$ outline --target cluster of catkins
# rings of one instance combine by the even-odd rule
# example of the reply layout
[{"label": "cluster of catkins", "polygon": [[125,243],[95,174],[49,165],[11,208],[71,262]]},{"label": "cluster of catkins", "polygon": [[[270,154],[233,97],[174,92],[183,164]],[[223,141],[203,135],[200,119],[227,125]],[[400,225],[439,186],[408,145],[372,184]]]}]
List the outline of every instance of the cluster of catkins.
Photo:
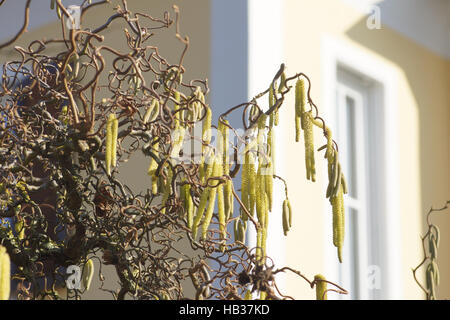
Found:
[{"label": "cluster of catkins", "polygon": [[428,298],[435,301],[436,297],[435,289],[439,284],[440,279],[438,266],[436,261],[437,257],[437,250],[439,245],[440,235],[439,228],[435,225],[431,224],[429,227],[428,236],[428,245],[429,257],[430,261],[426,269],[426,287],[428,291]]},{"label": "cluster of catkins", "polygon": [[[180,182],[180,196],[185,208],[187,226],[191,229],[194,240],[200,234],[202,239],[206,238],[207,232],[214,214],[217,198],[217,214],[221,237],[226,240],[228,220],[233,217],[233,182],[230,176],[230,163],[229,159],[230,143],[229,136],[230,124],[223,116],[219,117],[215,146],[211,145],[211,125],[212,112],[210,107],[206,105],[203,92],[198,87],[193,94],[193,98],[186,99],[190,106],[185,107],[186,102],[180,102],[180,92],[174,91],[174,99],[181,105],[175,105],[174,114],[175,125],[171,151],[171,157],[177,157],[183,145],[186,131],[191,123],[202,120],[202,150],[199,168],[200,181],[204,187],[197,203],[192,200],[192,184],[185,180]],[[255,211],[258,224],[256,225],[257,247],[256,254],[259,261],[263,261],[266,253],[266,245],[268,221],[268,213],[272,211],[274,168],[275,164],[274,127],[278,125],[280,105],[269,114],[264,113],[255,103],[250,108],[249,116],[250,126],[245,138],[245,147],[242,154],[243,163],[241,173],[241,205],[240,216],[234,220],[234,236],[236,241],[244,242],[250,214],[253,218]],[[328,176],[329,180],[326,195],[332,205],[333,219],[333,243],[338,249],[338,260],[342,262],[342,249],[344,237],[344,211],[343,194],[347,192],[346,182],[340,166],[331,131],[324,123],[313,116],[313,109],[307,110],[308,100],[304,78],[299,78],[295,86],[295,117],[296,141],[300,140],[302,129],[304,134],[306,174],[308,180],[315,181],[314,137],[313,132],[314,125],[323,130],[327,143],[319,151],[325,149],[325,157],[328,162]],[[152,147],[152,157],[148,171],[152,182],[151,189],[153,195],[162,194],[162,207],[173,191],[171,183],[163,183],[172,180],[172,173],[170,169],[164,182],[157,174],[159,143],[155,142]],[[283,72],[279,86],[275,80],[269,89],[269,109],[276,104],[277,94],[281,94],[286,87],[286,78]],[[292,225],[292,208],[287,195],[282,206],[282,217],[283,229],[285,236]],[[153,122],[158,116],[161,102],[154,98],[143,118],[144,123]],[[107,136],[117,135],[117,129],[111,129]],[[115,153],[114,142],[110,150]],[[114,154],[106,158],[114,159]]]},{"label": "cluster of catkins", "polygon": [[325,157],[328,163],[328,176],[329,182],[327,187],[326,196],[329,199],[332,206],[333,220],[333,244],[337,247],[339,261],[342,262],[342,252],[344,239],[345,221],[345,215],[343,195],[347,193],[347,186],[338,157],[338,152],[334,146],[331,129],[324,124],[321,119],[316,119],[313,115],[313,110],[306,110],[307,98],[304,79],[299,79],[296,84],[295,91],[295,113],[296,141],[300,141],[301,130],[304,130],[305,156],[306,174],[308,180],[315,181],[315,168],[313,127],[315,126],[323,130],[324,134],[327,139],[327,143],[318,149],[318,151],[325,150]]}]

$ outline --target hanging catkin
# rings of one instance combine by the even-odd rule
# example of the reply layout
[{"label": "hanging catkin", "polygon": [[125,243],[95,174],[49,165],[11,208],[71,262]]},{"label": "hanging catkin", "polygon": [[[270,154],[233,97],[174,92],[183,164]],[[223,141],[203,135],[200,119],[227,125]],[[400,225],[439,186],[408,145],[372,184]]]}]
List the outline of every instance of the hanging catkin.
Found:
[{"label": "hanging catkin", "polygon": [[258,130],[257,137],[258,153],[258,157],[260,157],[265,154],[265,148],[264,141],[266,126],[267,115],[263,113],[262,113],[258,120]]},{"label": "hanging catkin", "polygon": [[10,284],[11,280],[10,265],[10,258],[6,250],[6,248],[0,245],[0,300],[9,300],[10,294]]},{"label": "hanging catkin", "polygon": [[110,114],[107,121],[106,126],[106,142],[105,159],[106,165],[105,163],[107,175],[108,174],[109,176],[111,172],[112,159],[113,151],[113,123],[115,118],[115,114]]},{"label": "hanging catkin", "polygon": [[[167,170],[165,182],[163,186],[163,194],[161,202],[162,202],[162,205],[164,208],[169,197],[172,192],[172,185],[173,173],[172,168],[168,165],[166,166]],[[163,210],[163,214],[165,211],[165,207]]]},{"label": "hanging catkin", "polygon": [[85,263],[82,274],[82,279],[83,285],[86,291],[88,291],[90,287],[93,278],[94,272],[94,264],[92,259],[90,259]]},{"label": "hanging catkin", "polygon": [[324,276],[320,274],[319,274],[314,277],[316,288],[316,300],[327,300],[327,292],[326,294],[327,288],[327,282],[324,280],[326,280]]},{"label": "hanging catkin", "polygon": [[275,169],[274,162],[274,156],[275,152],[274,147],[274,139],[273,134],[274,136],[273,128],[269,129],[267,140],[268,142],[267,155],[268,153],[267,162],[267,163],[265,167],[266,187],[266,193],[268,197],[268,205],[269,211],[272,211],[273,195],[273,183],[274,167]]},{"label": "hanging catkin", "polygon": [[211,129],[212,113],[211,108],[207,107],[206,108],[206,114],[204,120],[203,118],[202,127],[202,133],[203,143],[207,145],[210,144],[211,140]]},{"label": "hanging catkin", "polygon": [[175,92],[174,97],[174,99],[178,102],[175,106],[175,117],[174,115],[175,123],[175,127],[173,135],[173,145],[171,155],[172,158],[178,158],[180,153],[180,151],[183,145],[186,130],[186,126],[182,125],[181,119],[183,111],[179,111],[180,107],[178,103],[181,102],[180,101],[180,94],[179,92]]},{"label": "hanging catkin", "polygon": [[[208,186],[203,190],[203,191],[200,197],[200,201],[194,218],[192,226],[193,237],[195,240],[198,230],[198,228],[203,217],[206,207],[208,203],[208,199],[212,188]],[[214,163],[213,159],[209,159],[210,161],[208,162],[206,171],[205,176],[205,182],[212,175],[214,167]]]},{"label": "hanging catkin", "polygon": [[111,126],[112,135],[111,158],[111,166],[114,167],[116,166],[117,162],[117,152],[118,132],[118,120],[115,115],[114,113],[113,115],[114,118],[113,118]]},{"label": "hanging catkin", "polygon": [[146,111],[145,116],[144,114],[143,120],[144,124],[155,121],[157,117],[159,114],[159,109],[160,105],[158,99],[153,99],[152,102]]},{"label": "hanging catkin", "polygon": [[[218,188],[216,187],[212,187],[211,189],[210,187],[209,197],[209,201],[202,226],[202,239],[206,238],[207,231],[211,221],[213,214],[215,203],[216,196]],[[217,178],[220,174],[221,169],[222,165],[220,160],[218,160],[219,156],[214,156],[213,162],[213,173],[212,175]]]},{"label": "hanging catkin", "polygon": [[[269,91],[269,100],[268,102],[269,106],[269,110],[275,103],[273,88],[271,84]],[[276,116],[275,115],[276,111],[270,114],[269,125],[270,129],[271,128],[275,125],[276,120]]]},{"label": "hanging catkin", "polygon": [[[223,155],[222,159],[223,163],[223,174],[229,177],[230,173],[229,152],[229,129],[228,127],[229,123],[227,120],[223,120],[224,123],[219,122],[219,127],[220,127],[219,131],[222,136],[223,144],[223,149],[222,153]],[[231,218],[233,214],[234,206],[234,202],[232,190],[233,186],[232,183],[233,183],[231,179],[227,179],[227,180],[224,186],[224,193],[225,215],[227,220]]]},{"label": "hanging catkin", "polygon": [[[152,157],[150,163],[147,173],[151,178],[151,191],[153,195],[155,195],[159,192],[158,183],[158,177],[155,175],[158,165],[157,161]],[[159,142],[156,142],[153,146],[154,151],[155,155],[158,155],[159,147]]]},{"label": "hanging catkin", "polygon": [[194,207],[192,199],[190,192],[191,188],[191,184],[184,184],[182,188],[184,203],[184,207],[186,212],[187,218],[186,216],[187,224],[188,228],[192,228],[193,221]]},{"label": "hanging catkin", "polygon": [[248,152],[247,158],[248,164],[247,170],[248,170],[247,174],[248,178],[249,202],[249,212],[253,217],[254,213],[256,205],[257,188],[256,175],[256,162],[255,157],[253,152]]},{"label": "hanging catkin", "polygon": [[288,199],[285,199],[282,206],[282,222],[283,232],[286,237],[290,227],[290,208],[288,204]]},{"label": "hanging catkin", "polygon": [[177,128],[182,126],[183,116],[182,118],[183,113],[183,110],[180,110],[180,101],[181,97],[180,96],[180,92],[176,91],[174,93],[174,99],[177,103],[175,104],[174,111],[175,127]]},{"label": "hanging catkin", "polygon": [[344,240],[345,230],[344,223],[345,225],[345,215],[343,199],[343,188],[341,188],[337,196],[333,196],[331,199],[333,218],[333,243],[335,247],[337,247],[339,260],[342,264],[342,252]]},{"label": "hanging catkin", "polygon": [[312,112],[311,111],[303,113],[303,126],[305,137],[304,136],[305,144],[305,157],[306,171],[307,179],[315,182],[315,170],[314,147],[313,124],[312,116]]},{"label": "hanging catkin", "polygon": [[[224,188],[224,184],[222,183],[216,188],[217,190],[217,196],[219,225],[219,229],[223,238],[225,239],[226,237],[226,220],[225,207]],[[223,167],[221,155],[216,157],[217,161],[216,166],[217,166],[216,171],[217,176],[223,176]]]},{"label": "hanging catkin", "polygon": [[266,224],[266,220],[268,208],[268,202],[266,193],[265,188],[265,177],[262,172],[262,165],[260,165],[257,172],[256,177],[256,209],[258,221],[260,225],[260,228],[257,232],[257,245],[259,249],[257,252],[257,259],[261,262],[264,256],[265,249],[266,229],[265,231]]},{"label": "hanging catkin", "polygon": [[304,129],[303,120],[303,114],[305,111],[305,103],[306,105],[305,96],[306,98],[304,80],[302,79],[298,79],[296,83],[295,90],[295,123],[296,137],[296,141],[297,143],[300,139],[300,135],[301,129]]}]

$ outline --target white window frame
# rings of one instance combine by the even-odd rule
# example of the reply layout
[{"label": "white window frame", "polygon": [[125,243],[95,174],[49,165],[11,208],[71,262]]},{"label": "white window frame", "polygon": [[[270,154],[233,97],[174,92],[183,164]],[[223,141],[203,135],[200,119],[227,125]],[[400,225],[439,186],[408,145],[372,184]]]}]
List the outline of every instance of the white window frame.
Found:
[{"label": "white window frame", "polygon": [[[397,144],[398,140],[396,126],[398,115],[398,109],[396,104],[397,80],[397,74],[394,68],[389,63],[349,40],[333,37],[325,34],[322,39],[321,48],[322,57],[323,102],[324,112],[332,128],[337,128],[335,109],[339,67],[342,67],[371,79],[380,85],[383,91],[380,100],[376,101],[377,107],[382,108],[376,119],[371,119],[382,124],[384,133],[381,145],[383,149],[381,163],[383,170],[376,182],[379,190],[385,190],[382,195],[383,209],[379,212],[382,216],[382,226],[384,243],[382,261],[384,268],[380,275],[382,279],[382,299],[402,299],[401,255],[400,214],[398,199],[399,190]],[[329,279],[339,279],[339,267],[336,255],[336,248],[330,243],[332,236],[331,223],[332,219],[330,206],[327,200],[324,213],[326,222],[324,227],[325,241],[325,269]],[[358,258],[360,266],[364,266],[364,260],[368,258],[363,256]],[[330,298],[336,298],[336,295],[330,295]],[[362,274],[367,280],[369,276]],[[360,281],[366,285],[368,281]],[[362,294],[361,298],[368,297]]]},{"label": "white window frame", "polygon": [[[357,199],[352,198],[349,193],[345,200],[346,209],[351,208],[358,212],[356,227],[359,231],[356,236],[356,240],[358,244],[358,257],[356,261],[358,271],[367,270],[368,266],[368,254],[367,250],[361,250],[368,246],[366,227],[367,227],[367,221],[366,217],[368,205],[366,199],[367,192],[366,189],[366,170],[365,135],[365,130],[364,109],[367,104],[367,97],[365,89],[357,90],[339,81],[336,88],[337,92],[337,106],[346,106],[345,98],[350,97],[354,103],[354,130],[355,148],[357,151],[355,155],[355,168],[353,168],[357,179],[356,183],[357,189]],[[334,135],[339,143],[339,159],[343,166],[343,170],[347,175],[347,183],[350,183],[349,179],[350,171],[347,158],[349,146],[347,108],[338,108],[336,116],[337,122],[334,131],[338,134]],[[359,299],[367,299],[367,285],[364,274],[360,272],[356,281],[358,283]],[[345,267],[340,270],[340,275],[342,283],[346,285],[352,282],[352,277],[350,267]],[[344,246],[344,253],[343,257],[344,263],[350,261],[351,257],[349,242],[347,236],[346,239],[347,246]],[[350,232],[349,210],[346,210],[346,222],[347,228],[346,235],[348,236]],[[342,296],[342,298],[352,298],[354,293],[350,292],[349,296]]]}]

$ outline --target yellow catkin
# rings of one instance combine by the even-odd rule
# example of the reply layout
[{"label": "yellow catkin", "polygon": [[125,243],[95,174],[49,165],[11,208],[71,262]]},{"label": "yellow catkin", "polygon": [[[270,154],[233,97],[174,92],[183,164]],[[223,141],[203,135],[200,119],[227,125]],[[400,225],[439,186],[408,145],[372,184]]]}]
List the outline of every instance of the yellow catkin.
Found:
[{"label": "yellow catkin", "polygon": [[[202,124],[202,151],[201,162],[199,167],[200,177],[201,181],[204,182],[204,173],[205,168],[204,163],[204,158],[210,148],[209,145],[211,141],[211,131],[212,111],[210,107],[206,107],[205,111],[206,113],[203,119]],[[198,99],[204,102],[204,97],[202,92],[198,89],[196,94]],[[203,106],[197,103],[198,107],[203,111]]]},{"label": "yellow catkin", "polygon": [[[222,152],[223,158],[222,156],[223,166],[223,175],[229,176],[230,172],[229,153],[229,130],[228,126],[229,122],[227,120],[223,120],[224,124],[219,123],[219,131],[222,136],[223,146]],[[234,202],[232,190],[233,186],[232,184],[232,180],[227,180],[224,186],[225,215],[227,220],[233,215],[234,207]]]},{"label": "yellow catkin", "polygon": [[333,150],[333,144],[332,133],[331,131],[327,126],[325,130],[326,131],[327,139],[327,144],[326,149],[325,158],[328,158],[331,154],[332,156]]},{"label": "yellow catkin", "polygon": [[[216,189],[217,189],[218,216],[219,220],[219,229],[223,238],[226,238],[226,218],[225,209],[224,188],[224,184],[220,184]],[[218,156],[217,164],[215,164],[219,167],[216,169],[217,173],[217,176],[222,176],[223,174],[223,166],[221,162],[221,158],[219,157]]]},{"label": "yellow catkin", "polygon": [[340,188],[338,195],[331,197],[332,210],[333,216],[333,244],[337,247],[338,251],[338,257],[340,262],[342,263],[342,253],[344,241],[345,229],[345,215],[343,199],[343,188]]},{"label": "yellow catkin", "polygon": [[212,113],[211,108],[207,107],[206,110],[206,114],[203,120],[202,125],[202,136],[204,144],[210,144],[211,140],[211,129]]},{"label": "yellow catkin", "polygon": [[235,241],[239,241],[240,242],[245,243],[245,236],[247,227],[247,223],[240,219],[236,219],[234,223],[234,233]]},{"label": "yellow catkin", "polygon": [[233,186],[233,181],[231,180],[227,180],[224,186],[225,211],[226,219],[226,220],[230,219],[233,215],[234,207],[234,203]]},{"label": "yellow catkin", "polygon": [[180,104],[180,92],[176,91],[175,91],[174,95],[174,99],[177,101],[177,105],[176,103],[174,109],[175,114],[174,115],[175,123],[175,127],[177,128],[181,126],[182,114],[183,111],[179,111],[180,107],[179,102]]},{"label": "yellow catkin", "polygon": [[260,300],[266,300],[267,294],[265,291],[261,291],[260,294]]},{"label": "yellow catkin", "polygon": [[326,294],[327,288],[327,282],[323,281],[326,280],[324,276],[320,274],[314,276],[314,278],[316,287],[316,299],[319,300],[327,300],[327,292]]},{"label": "yellow catkin", "polygon": [[[204,219],[202,226],[202,238],[205,239],[206,237],[207,231],[208,229],[212,218],[215,205],[215,201],[218,188],[214,187],[210,189],[208,207],[207,207]],[[213,176],[219,176],[219,174],[221,166],[221,162],[216,159],[215,157],[214,162]]]},{"label": "yellow catkin", "polygon": [[269,108],[271,108],[275,103],[274,91],[273,90],[272,84],[271,83],[269,90]]},{"label": "yellow catkin", "polygon": [[110,114],[107,121],[106,126],[106,147],[105,154],[106,170],[108,175],[110,175],[111,171],[112,160],[112,156],[113,136],[113,122],[115,118],[115,114]]},{"label": "yellow catkin", "polygon": [[288,225],[290,229],[292,226],[292,209],[289,199],[285,199],[287,200],[288,212],[288,221],[289,225]]},{"label": "yellow catkin", "polygon": [[258,121],[258,130],[257,137],[258,151],[258,155],[259,157],[264,154],[265,148],[264,141],[266,126],[267,115],[263,113],[259,118]]},{"label": "yellow catkin", "polygon": [[253,300],[252,294],[250,290],[246,290],[244,298],[244,300]]},{"label": "yellow catkin", "polygon": [[[278,93],[281,93],[286,88],[285,85],[286,76],[284,72],[282,73],[280,84],[278,88]],[[279,122],[279,107],[274,111],[273,116],[273,125],[278,126]],[[273,99],[273,101],[272,105],[276,103],[275,99]]]},{"label": "yellow catkin", "polygon": [[261,263],[262,258],[263,254],[263,241],[264,219],[265,215],[264,208],[265,199],[264,184],[264,180],[260,172],[259,168],[256,177],[257,192],[256,197],[256,211],[259,224],[260,222],[260,227],[257,231],[257,242],[256,259],[258,263]]},{"label": "yellow catkin", "polygon": [[59,6],[56,6],[56,8],[58,19],[62,20],[60,19],[62,19],[62,15],[61,10]]},{"label": "yellow catkin", "polygon": [[187,215],[186,220],[187,218],[187,224],[188,228],[192,228],[193,221],[194,207],[192,198],[190,192],[191,188],[190,184],[185,184],[183,187],[184,196],[183,194],[184,202],[184,207],[186,211]]},{"label": "yellow catkin", "polygon": [[299,79],[298,82],[298,92],[296,96],[296,99],[298,99],[299,105],[299,109],[298,111],[301,118],[301,124],[303,130],[304,128],[304,122],[303,124],[304,119],[306,104],[307,100],[306,93],[305,81],[303,79]]},{"label": "yellow catkin", "polygon": [[282,210],[282,222],[283,232],[286,237],[289,230],[289,212],[288,201],[286,198],[283,203]]},{"label": "yellow catkin", "polygon": [[303,115],[304,119],[303,124],[304,122],[305,146],[305,159],[307,178],[308,180],[315,181],[315,170],[314,147],[314,143],[313,128],[312,115],[311,111]]},{"label": "yellow catkin", "polygon": [[251,215],[253,216],[256,205],[256,193],[257,195],[256,186],[256,166],[255,162],[256,162],[253,152],[249,152],[248,155],[247,162],[248,160],[248,166],[247,168],[248,172],[247,174],[248,178],[249,202],[249,206],[248,208]]},{"label": "yellow catkin", "polygon": [[199,225],[204,213],[208,201],[208,197],[210,192],[210,187],[206,187],[203,191],[200,197],[200,201],[198,207],[197,206],[197,211],[192,224],[192,228],[193,238],[196,239],[198,228]]},{"label": "yellow catkin", "polygon": [[160,105],[158,100],[157,99],[153,99],[152,102],[146,111],[145,116],[144,114],[143,120],[144,124],[151,122],[155,120],[159,113],[159,107]]},{"label": "yellow catkin", "polygon": [[[275,100],[272,86],[271,84],[269,91],[269,102],[268,100],[269,108],[270,108],[275,104]],[[272,112],[270,115],[269,125],[271,129],[275,124],[275,112]]]},{"label": "yellow catkin", "polygon": [[266,191],[268,198],[268,200],[269,210],[272,211],[273,195],[273,179],[275,164],[275,152],[274,147],[275,149],[274,140],[274,134],[273,129],[269,129],[267,140],[268,142],[268,146],[267,150],[268,156],[265,175],[266,173]]},{"label": "yellow catkin", "polygon": [[245,242],[244,241],[242,224],[240,219],[234,221],[234,237],[235,241]]},{"label": "yellow catkin", "polygon": [[10,283],[11,279],[10,266],[10,259],[5,247],[4,247],[0,245],[0,300],[9,300],[10,294]]},{"label": "yellow catkin", "polygon": [[296,137],[296,141],[297,143],[300,139],[300,129],[303,129],[303,114],[305,110],[305,103],[306,105],[305,96],[306,98],[304,81],[303,79],[299,79],[296,83],[295,92],[295,123]]},{"label": "yellow catkin", "polygon": [[114,118],[112,121],[112,129],[111,127],[112,133],[112,139],[111,144],[112,142],[111,151],[111,166],[114,167],[116,166],[117,162],[117,153],[118,133],[118,119],[117,119],[114,114]]},{"label": "yellow catkin", "polygon": [[300,121],[301,123],[301,118],[296,116],[295,119],[295,132],[296,130],[295,141],[298,142],[299,142],[301,137],[301,126]]},{"label": "yellow catkin", "polygon": [[258,169],[256,176],[256,188],[255,186],[256,194],[256,210],[258,221],[262,224],[264,219],[265,213],[264,209],[265,201],[265,181],[264,177],[261,173],[262,169],[261,165]]},{"label": "yellow catkin", "polygon": [[[173,145],[171,155],[172,158],[178,158],[180,153],[181,148],[182,148],[186,131],[186,127],[182,125],[181,119],[182,117],[182,112],[184,111],[180,111],[176,112],[174,117],[175,121],[175,126],[173,134]],[[177,102],[180,102],[180,94],[179,92],[175,92],[175,96],[174,97]],[[179,110],[181,108],[180,107],[177,103],[175,106],[175,111]]]},{"label": "yellow catkin", "polygon": [[[208,203],[208,199],[210,195],[211,187],[206,187],[203,191],[200,197],[200,201],[194,218],[192,226],[193,238],[195,239],[197,235],[199,225],[200,225],[201,220],[203,217],[206,207]],[[209,161],[209,162],[207,166],[205,177],[206,175],[206,179],[210,177],[213,172],[214,166],[214,161]]]},{"label": "yellow catkin", "polygon": [[[153,195],[155,195],[159,192],[158,187],[158,179],[155,174],[157,169],[158,165],[157,161],[152,157],[150,163],[147,174],[151,176],[151,190]],[[154,153],[157,154],[158,154],[159,146],[159,142],[154,144]]]},{"label": "yellow catkin", "polygon": [[268,200],[268,210],[272,212],[273,194],[273,167],[272,162],[269,158],[269,162],[265,168],[265,192],[267,196]]},{"label": "yellow catkin", "polygon": [[173,173],[171,168],[169,167],[171,166],[167,166],[167,175],[166,180],[164,186],[164,190],[162,200],[161,200],[163,208],[165,206],[168,199],[172,191],[172,183]]},{"label": "yellow catkin", "polygon": [[280,83],[278,87],[278,93],[281,93],[286,87],[286,82],[285,84],[286,79],[286,75],[284,71],[281,76]]},{"label": "yellow catkin", "polygon": [[261,227],[257,234],[257,240],[259,251],[259,255],[257,255],[258,261],[262,262],[265,254],[265,240],[267,235],[266,222],[267,215],[268,209],[268,201],[265,189],[265,177],[262,173],[262,166],[259,166],[256,176],[256,209],[258,221]]},{"label": "yellow catkin", "polygon": [[90,287],[93,278],[94,272],[94,264],[92,259],[90,259],[85,263],[82,274],[82,279],[83,285],[86,291],[88,291]]}]

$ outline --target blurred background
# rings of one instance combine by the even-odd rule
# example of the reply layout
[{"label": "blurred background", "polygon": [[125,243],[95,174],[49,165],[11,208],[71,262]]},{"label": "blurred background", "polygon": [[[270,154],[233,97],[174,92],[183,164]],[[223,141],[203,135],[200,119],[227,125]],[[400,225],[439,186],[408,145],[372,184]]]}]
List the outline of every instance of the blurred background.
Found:
[{"label": "blurred background", "polygon": [[[311,278],[319,272],[351,292],[348,296],[329,295],[329,299],[423,299],[424,295],[414,281],[411,270],[422,260],[421,234],[425,232],[425,215],[431,206],[441,207],[450,196],[450,1],[446,0],[196,0],[127,0],[130,10],[161,16],[175,4],[181,9],[181,34],[189,36],[191,44],[184,63],[187,68],[186,78],[208,78],[211,90],[209,101],[216,115],[251,98],[267,88],[282,62],[286,64],[288,77],[302,71],[312,80],[311,96],[328,125],[332,128],[349,186],[349,193],[346,197],[346,230],[344,263],[339,265],[332,239],[331,205],[325,197],[326,183],[326,161],[317,154],[317,183],[308,182],[305,177],[303,143],[294,143],[294,102],[292,94],[281,110],[281,125],[276,128],[277,156],[276,173],[287,180],[294,216],[293,227],[286,238],[282,235],[281,212],[271,212],[268,253],[278,266],[288,265]],[[32,1],[29,30],[14,44],[0,51],[0,63],[17,57],[14,45],[24,46],[34,39],[60,37],[61,28],[55,12],[50,10],[48,1]],[[450,298],[450,217],[448,213],[432,217],[442,234],[438,263],[441,274],[441,283],[437,290],[437,298]],[[10,39],[22,25],[25,0],[7,0],[0,8],[0,42]],[[299,299],[314,299],[315,293],[301,278],[286,274],[279,279],[279,287],[287,294]],[[120,168],[121,174],[140,188],[147,188],[149,180],[142,179],[142,170],[147,164],[138,157]],[[162,55],[175,62],[183,47],[170,32],[170,36],[155,36],[154,43],[161,47]],[[112,9],[119,1],[89,11],[83,19],[82,26],[100,26],[113,13]],[[106,44],[122,49],[125,45],[122,28],[113,23],[104,33]],[[98,287],[95,278],[92,287],[84,298],[106,299],[111,297],[109,293],[93,289]],[[281,184],[275,184],[275,206],[281,208],[284,190]],[[234,127],[241,126],[241,118],[237,115],[231,121]],[[323,138],[317,130],[315,138],[319,148]],[[83,1],[62,1],[64,5],[77,5]]]}]

